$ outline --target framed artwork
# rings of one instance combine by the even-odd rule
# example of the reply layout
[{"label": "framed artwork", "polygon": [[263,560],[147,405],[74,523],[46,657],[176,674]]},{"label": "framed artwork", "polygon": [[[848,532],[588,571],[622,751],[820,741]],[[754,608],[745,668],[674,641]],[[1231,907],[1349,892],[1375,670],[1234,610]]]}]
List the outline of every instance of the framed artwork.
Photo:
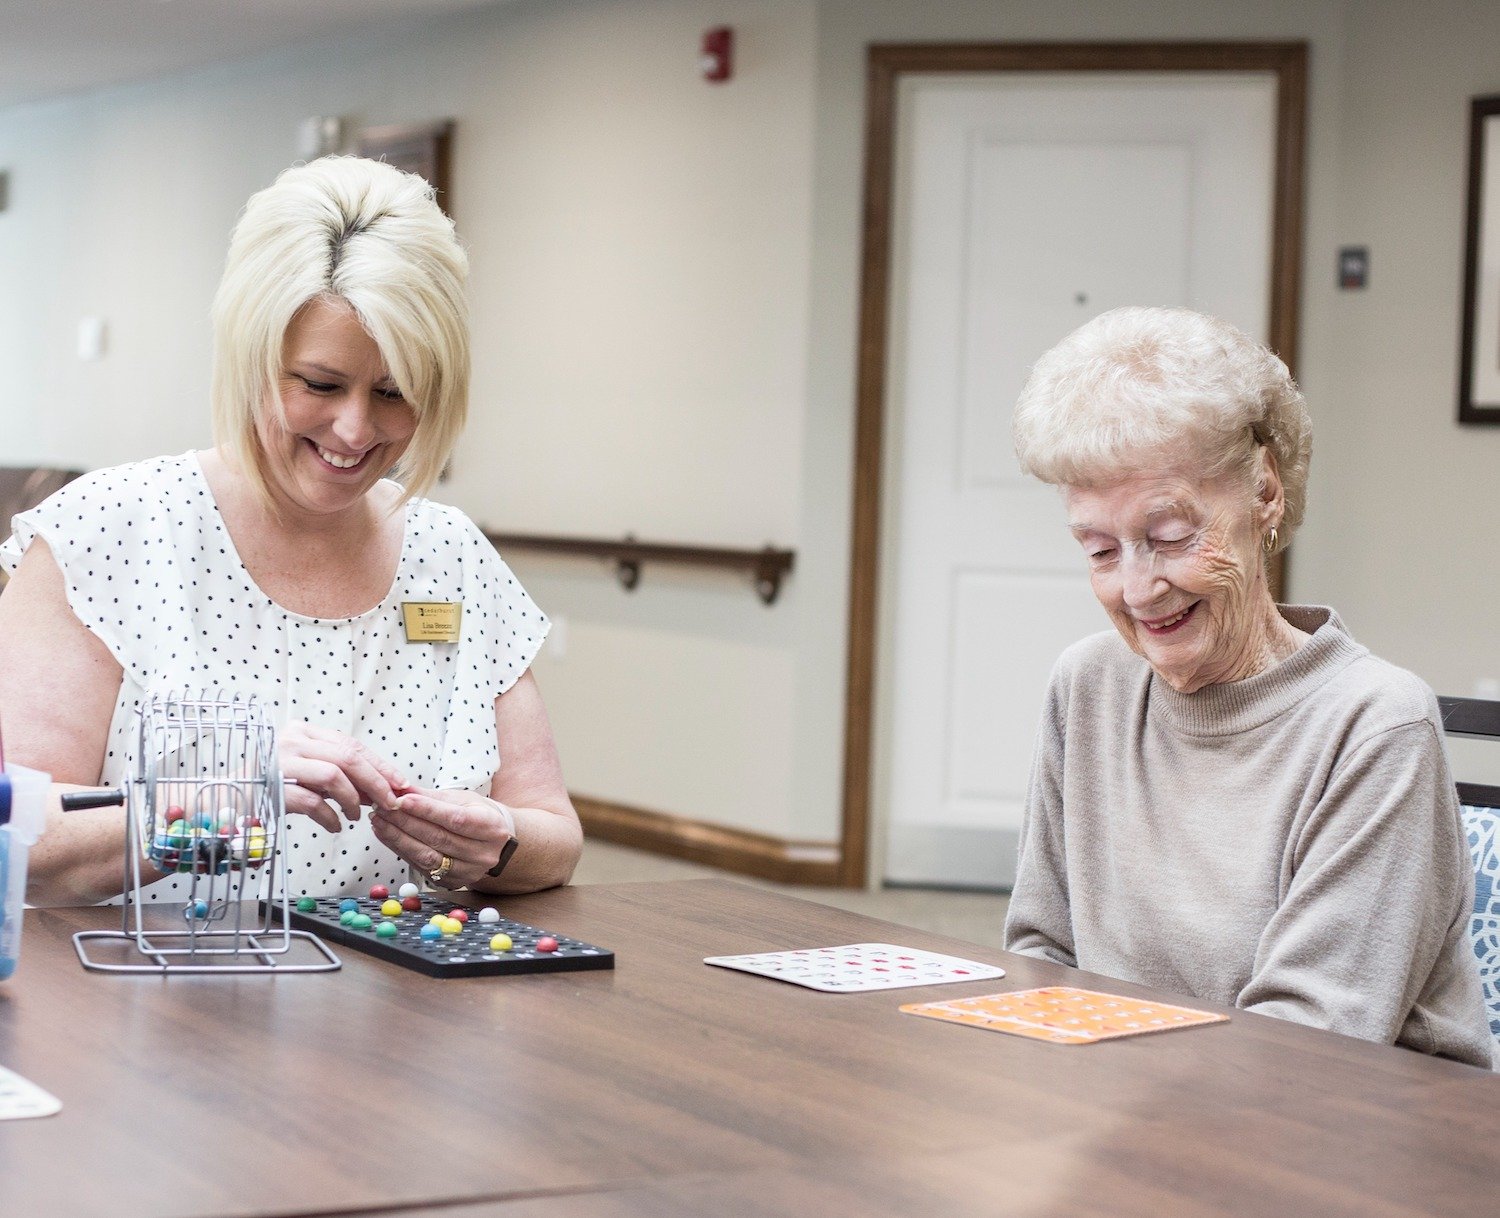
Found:
[{"label": "framed artwork", "polygon": [[383,160],[400,169],[422,176],[436,188],[438,204],[451,216],[452,206],[450,183],[452,138],[455,124],[451,119],[436,122],[360,129],[357,139],[359,155],[376,160]]},{"label": "framed artwork", "polygon": [[1471,100],[1468,161],[1467,228],[1465,251],[1459,406],[1459,421],[1470,423],[1500,423],[1500,96],[1483,96]]}]

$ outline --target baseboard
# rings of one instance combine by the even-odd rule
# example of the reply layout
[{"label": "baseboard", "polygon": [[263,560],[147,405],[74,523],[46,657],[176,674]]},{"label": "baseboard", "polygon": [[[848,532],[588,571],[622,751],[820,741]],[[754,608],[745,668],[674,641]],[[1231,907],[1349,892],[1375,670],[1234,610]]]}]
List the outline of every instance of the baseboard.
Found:
[{"label": "baseboard", "polygon": [[1006,891],[1014,884],[1019,836],[1017,829],[963,827],[948,825],[917,826],[894,824],[890,829],[884,880],[897,885]]},{"label": "baseboard", "polygon": [[839,885],[839,847],[833,842],[798,842],[633,807],[573,793],[572,798],[587,836],[727,870],[736,873],[784,883],[824,886]]}]

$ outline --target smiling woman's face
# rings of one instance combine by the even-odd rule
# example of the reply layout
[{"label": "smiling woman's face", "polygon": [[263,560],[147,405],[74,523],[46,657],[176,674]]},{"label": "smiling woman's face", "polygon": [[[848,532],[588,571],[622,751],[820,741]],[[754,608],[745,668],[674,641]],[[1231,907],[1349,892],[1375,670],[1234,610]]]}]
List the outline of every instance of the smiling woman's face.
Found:
[{"label": "smiling woman's face", "polygon": [[1266,490],[1257,497],[1233,474],[1205,481],[1187,468],[1132,473],[1104,486],[1066,487],[1064,493],[1071,530],[1087,554],[1093,590],[1125,641],[1173,688],[1188,694],[1209,685],[1244,679],[1265,667],[1276,615],[1265,578],[1261,555],[1262,537],[1280,517],[1280,486],[1271,467]]},{"label": "smiling woman's face", "polygon": [[390,377],[379,349],[347,302],[319,298],[311,301],[297,313],[285,335],[279,390],[285,410],[285,427],[270,409],[264,410],[258,432],[266,457],[268,482],[274,498],[283,506],[316,515],[333,514],[353,506],[392,468],[412,439],[416,426],[415,415]]}]

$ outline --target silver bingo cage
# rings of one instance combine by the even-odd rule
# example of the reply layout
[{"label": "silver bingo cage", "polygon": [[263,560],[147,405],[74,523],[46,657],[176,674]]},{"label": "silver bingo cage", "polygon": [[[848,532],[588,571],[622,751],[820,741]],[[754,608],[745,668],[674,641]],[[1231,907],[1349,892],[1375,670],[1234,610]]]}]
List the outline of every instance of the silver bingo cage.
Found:
[{"label": "silver bingo cage", "polygon": [[[72,938],[85,969],[112,973],[205,974],[332,971],[341,961],[315,934],[290,928],[284,832],[285,810],[274,727],[260,699],[222,691],[147,696],[138,709],[135,747],[127,778],[118,789],[69,793],[61,797],[64,810],[126,805],[126,883],[121,931],[80,931]],[[164,871],[191,878],[187,898],[176,917],[156,915],[148,927],[145,909],[162,910],[164,905],[144,899],[143,869],[145,859]],[[314,952],[298,951],[296,961],[288,958],[297,939],[311,942]]]}]

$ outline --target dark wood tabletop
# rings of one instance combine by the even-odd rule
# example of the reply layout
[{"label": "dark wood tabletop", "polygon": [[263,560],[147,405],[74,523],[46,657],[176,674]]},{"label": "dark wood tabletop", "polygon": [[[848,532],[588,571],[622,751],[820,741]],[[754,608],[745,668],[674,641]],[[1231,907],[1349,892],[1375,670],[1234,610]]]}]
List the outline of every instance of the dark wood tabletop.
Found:
[{"label": "dark wood tabletop", "polygon": [[[0,1123],[0,1213],[11,1216],[438,1214],[448,1218],[724,1214],[1463,1215],[1493,1212],[1500,1179],[1500,1080],[1481,1070],[1236,1011],[1228,1024],[1068,1048],[901,1015],[901,1003],[1061,983],[1171,1000],[1175,997],[722,880],[569,888],[500,902],[505,913],[615,950],[615,971],[435,980],[344,949],[338,973],[268,977],[117,977],[84,972],[73,953],[73,930],[111,925],[117,915],[98,909],[28,911],[20,968],[0,989],[0,1062],[56,1094],[65,1107],[53,1118]],[[822,993],[701,964],[704,956],[878,940],[959,954],[1006,967],[1004,980],[864,994]]]}]

